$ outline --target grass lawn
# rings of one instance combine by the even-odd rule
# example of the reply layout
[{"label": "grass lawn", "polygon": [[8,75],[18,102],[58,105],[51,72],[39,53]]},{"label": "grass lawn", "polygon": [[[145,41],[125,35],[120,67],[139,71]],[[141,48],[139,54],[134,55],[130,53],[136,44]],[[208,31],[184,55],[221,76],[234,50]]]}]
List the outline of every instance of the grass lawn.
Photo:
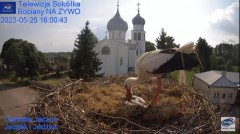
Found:
[{"label": "grass lawn", "polygon": [[232,66],[234,72],[239,72],[240,71],[240,67],[238,66]]},{"label": "grass lawn", "polygon": [[[8,73],[10,72],[6,73],[0,73],[0,81],[6,85],[6,86],[16,88],[14,87],[18,87],[27,86],[27,83],[21,81],[20,78],[16,78],[15,75],[15,73],[13,72]],[[54,78],[49,78],[45,80],[42,80],[42,77],[45,75],[43,75],[39,77],[39,81],[45,84],[50,84],[55,86],[65,83],[66,79],[66,77]],[[24,78],[23,81],[27,81],[28,78]],[[53,74],[48,74],[51,75]]]},{"label": "grass lawn", "polygon": [[191,70],[185,70],[185,74],[186,78],[185,76],[186,82],[188,85],[192,85],[193,83],[193,78],[194,72]]},{"label": "grass lawn", "polygon": [[194,76],[193,78],[194,74],[199,73],[199,70],[196,68],[195,68],[191,70],[185,70],[185,75],[186,83],[191,86],[193,85],[193,80]]},{"label": "grass lawn", "polygon": [[39,81],[45,84],[50,84],[56,86],[61,84],[66,83],[66,78],[50,78],[46,80],[41,80]]},{"label": "grass lawn", "polygon": [[[15,72],[9,72],[7,73],[0,73],[0,81],[6,85],[6,86],[11,87],[19,87],[24,86],[27,84],[23,82],[19,79],[21,78],[16,78],[15,76]],[[28,78],[24,78],[23,81],[26,81],[27,79]]]},{"label": "grass lawn", "polygon": [[178,80],[179,76],[179,71],[175,71],[171,73],[171,75],[174,79]]}]

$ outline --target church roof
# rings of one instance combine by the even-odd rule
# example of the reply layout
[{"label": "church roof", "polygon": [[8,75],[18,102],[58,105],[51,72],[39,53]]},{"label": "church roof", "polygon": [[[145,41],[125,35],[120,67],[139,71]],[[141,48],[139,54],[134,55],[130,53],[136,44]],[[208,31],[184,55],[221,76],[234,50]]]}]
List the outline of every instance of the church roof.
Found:
[{"label": "church roof", "polygon": [[133,25],[145,25],[145,19],[141,17],[139,11],[138,13],[132,20]]},{"label": "church roof", "polygon": [[125,33],[128,29],[128,25],[127,22],[123,20],[121,16],[120,17],[119,9],[117,9],[117,12],[113,18],[108,21],[107,27],[108,31],[125,31]]}]

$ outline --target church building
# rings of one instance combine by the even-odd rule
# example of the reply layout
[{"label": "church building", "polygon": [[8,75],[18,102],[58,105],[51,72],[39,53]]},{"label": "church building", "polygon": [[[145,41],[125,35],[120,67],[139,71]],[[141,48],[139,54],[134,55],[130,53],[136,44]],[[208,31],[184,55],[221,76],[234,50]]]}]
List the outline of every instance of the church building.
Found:
[{"label": "church building", "polygon": [[131,31],[131,37],[132,38],[127,41],[126,40],[126,33],[128,29],[128,25],[126,21],[121,17],[119,10],[119,3],[117,6],[117,11],[114,17],[109,20],[107,24],[108,36],[106,35],[105,39],[99,41],[95,46],[95,51],[100,54],[98,54],[98,56],[101,60],[103,62],[101,66],[102,67],[99,73],[103,73],[106,75],[116,75],[127,74],[129,70],[134,70],[135,66],[135,63],[139,56],[145,53],[145,33],[144,29],[145,21],[140,15],[139,4],[138,5],[138,12],[136,16],[132,19],[133,28]]}]

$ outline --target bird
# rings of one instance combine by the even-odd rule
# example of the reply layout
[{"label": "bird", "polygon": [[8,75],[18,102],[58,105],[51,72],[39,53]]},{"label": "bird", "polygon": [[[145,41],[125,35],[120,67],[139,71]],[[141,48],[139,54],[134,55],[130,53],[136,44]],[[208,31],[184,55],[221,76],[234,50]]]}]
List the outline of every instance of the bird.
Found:
[{"label": "bird", "polygon": [[194,67],[197,67],[200,63],[198,59],[198,56],[195,50],[194,43],[195,42],[190,42],[185,45],[179,48],[160,49],[153,51],[147,52],[141,55],[137,60],[135,64],[135,71],[136,77],[130,77],[125,80],[124,85],[126,89],[126,95],[127,101],[131,101],[133,94],[131,90],[132,90],[132,88],[148,80],[153,77],[157,77],[157,85],[156,92],[151,101],[150,106],[154,106],[156,104],[161,91],[162,79],[163,74],[164,74],[177,70],[181,70],[190,69]]}]

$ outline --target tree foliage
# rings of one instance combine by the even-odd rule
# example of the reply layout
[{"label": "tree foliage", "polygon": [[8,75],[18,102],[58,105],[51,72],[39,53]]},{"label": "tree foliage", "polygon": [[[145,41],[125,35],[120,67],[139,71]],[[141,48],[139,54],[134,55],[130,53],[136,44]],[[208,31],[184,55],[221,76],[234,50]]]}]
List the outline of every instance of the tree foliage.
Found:
[{"label": "tree foliage", "polygon": [[147,52],[156,50],[155,45],[155,44],[149,41],[147,41],[145,42],[146,46],[146,50],[145,48],[146,52]]},{"label": "tree foliage", "polygon": [[8,69],[11,64],[12,66],[12,60],[14,60],[10,58],[12,58],[12,55],[8,55],[7,51],[8,51],[9,48],[15,44],[16,44],[23,41],[22,39],[16,39],[12,38],[8,40],[3,44],[1,55],[1,59],[3,59],[3,65],[4,63],[7,67]]},{"label": "tree foliage", "polygon": [[174,43],[175,39],[171,36],[167,36],[167,34],[164,30],[164,28],[162,28],[161,30],[161,34],[160,32],[159,37],[156,38],[157,48],[160,49],[166,49],[170,48],[179,47],[179,45],[177,45]]},{"label": "tree foliage", "polygon": [[3,60],[3,64],[7,65],[9,67],[7,68],[12,67],[15,71],[17,77],[21,77],[22,80],[23,78],[23,76],[27,76],[32,77],[38,76],[39,64],[39,53],[34,44],[28,42],[21,39],[12,39],[14,38],[10,39],[4,43],[3,48],[1,53],[1,57]]},{"label": "tree foliage", "polygon": [[208,71],[212,69],[211,59],[212,59],[215,57],[211,58],[212,56],[213,48],[209,45],[208,45],[207,41],[203,38],[200,37],[197,42],[196,46],[197,52],[199,56],[203,68],[199,69],[202,71]]},{"label": "tree foliage", "polygon": [[235,66],[239,66],[239,43],[237,44],[230,44],[226,43],[222,43],[218,45],[217,45],[214,50],[215,55],[219,57],[220,56],[222,57],[225,63],[225,66],[230,65]]},{"label": "tree foliage", "polygon": [[89,22],[87,21],[85,25],[85,28],[80,32],[82,33],[78,34],[74,44],[74,50],[73,50],[70,62],[70,66],[74,73],[76,78],[82,78],[85,80],[98,75],[96,73],[101,69],[100,66],[102,63],[93,49],[94,49],[95,45],[98,41],[96,37],[89,28]]}]

